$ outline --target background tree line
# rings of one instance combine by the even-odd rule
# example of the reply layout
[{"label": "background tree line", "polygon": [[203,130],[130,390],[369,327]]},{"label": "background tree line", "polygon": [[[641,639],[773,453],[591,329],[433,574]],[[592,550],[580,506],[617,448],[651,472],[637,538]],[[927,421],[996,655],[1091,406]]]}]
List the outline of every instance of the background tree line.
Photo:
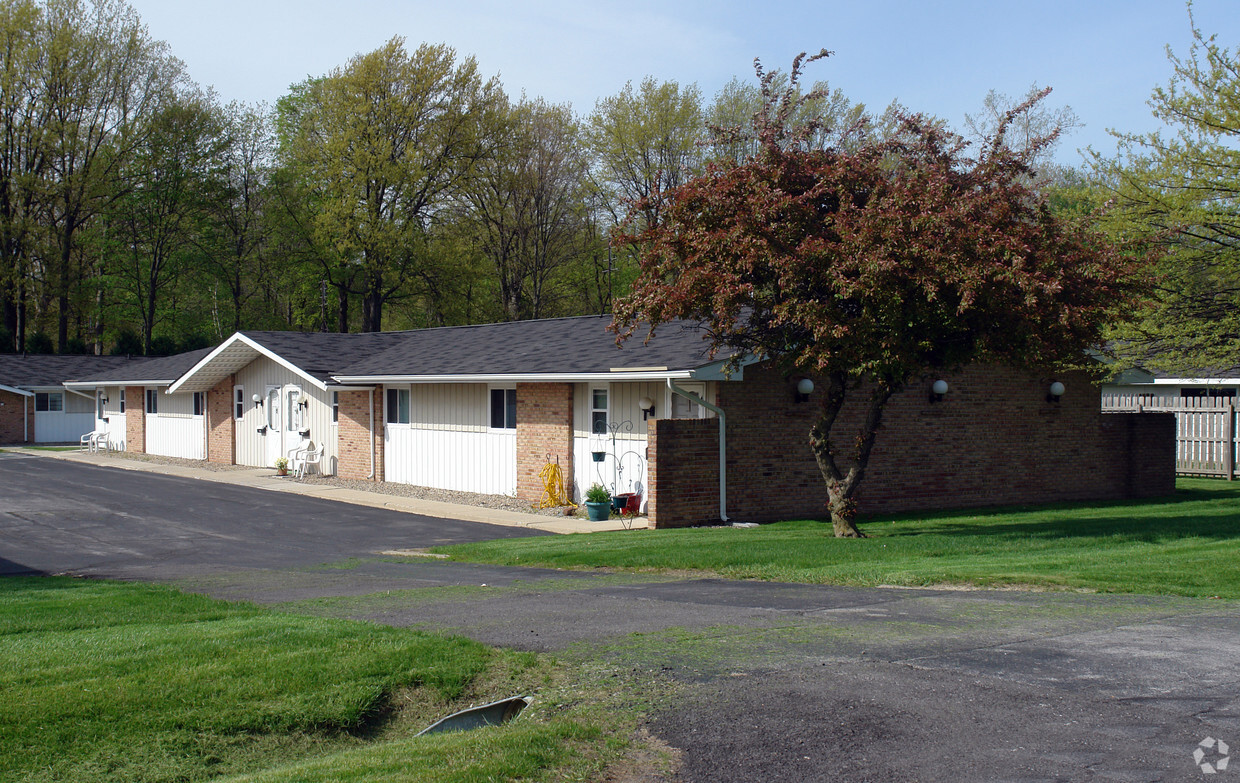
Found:
[{"label": "background tree line", "polygon": [[[215,343],[237,329],[369,331],[607,312],[637,277],[639,248],[622,240],[661,222],[658,197],[703,172],[710,160],[744,160],[756,154],[752,137],[740,132],[770,106],[755,83],[735,79],[708,101],[696,86],[649,78],[602,99],[585,115],[538,98],[508,96],[500,83],[445,45],[411,47],[399,37],[322,75],[292,86],[274,106],[227,103],[196,85],[166,45],[153,39],[124,0],[0,0],[0,351],[167,353]],[[1236,255],[1237,62],[1230,52],[1199,32],[1193,53],[1172,61],[1173,81],[1155,92],[1151,104],[1168,125],[1168,133],[1125,137],[1121,156],[1071,171],[1041,158],[1039,188],[1055,209],[1098,221],[1118,235],[1153,234],[1169,249],[1159,297],[1136,324],[1113,336],[1131,362],[1175,351],[1182,360],[1237,365],[1240,276]],[[816,128],[800,144],[835,149],[891,132],[902,106],[874,114],[822,82],[809,85],[792,121]],[[1010,109],[1024,100],[992,93],[966,122],[965,136],[982,147]],[[1037,107],[1005,141],[1012,144],[1076,126],[1071,110]],[[772,90],[798,89],[777,73]]]}]

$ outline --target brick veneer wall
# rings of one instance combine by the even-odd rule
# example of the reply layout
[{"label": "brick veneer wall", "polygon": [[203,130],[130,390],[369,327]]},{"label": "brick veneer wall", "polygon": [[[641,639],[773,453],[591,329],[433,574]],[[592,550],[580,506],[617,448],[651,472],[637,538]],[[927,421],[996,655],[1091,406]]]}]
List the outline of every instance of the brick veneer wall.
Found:
[{"label": "brick veneer wall", "polygon": [[11,392],[0,391],[0,444],[14,444],[28,442],[34,440],[34,397],[27,398]]},{"label": "brick veneer wall", "polygon": [[[1174,421],[1170,414],[1101,414],[1099,389],[1085,373],[1037,373],[992,366],[975,366],[945,378],[951,387],[944,402],[928,403],[930,376],[890,400],[857,501],[861,514],[945,508],[1160,495],[1174,491]],[[794,402],[795,377],[764,367],[748,367],[743,382],[719,383],[718,402],[728,415],[728,514],[735,522],[825,516],[826,492],[806,438],[818,414],[822,384],[807,403]],[[717,521],[717,421],[705,423],[660,422],[652,430],[651,523],[661,528]],[[847,449],[864,415],[864,395],[854,395],[836,425],[836,444]],[[1056,378],[1067,386],[1059,403],[1046,402],[1047,386]]]},{"label": "brick veneer wall", "polygon": [[233,388],[236,377],[231,375],[207,392],[206,408],[208,433],[207,438],[207,453],[208,461],[226,464],[235,464],[235,425],[233,405]]},{"label": "brick veneer wall", "polygon": [[145,419],[145,388],[140,386],[131,386],[125,388],[126,409],[125,414],[126,439],[125,448],[126,452],[145,453],[146,432]]},{"label": "brick veneer wall", "polygon": [[[371,392],[364,390],[340,390],[338,397],[338,452],[336,474],[342,478],[367,479],[371,466],[371,450],[373,445],[375,463],[373,480],[384,481],[384,451],[382,405],[383,389],[376,389],[373,394],[373,410],[368,410],[368,403],[371,399]],[[373,420],[374,433],[370,428]]]},{"label": "brick veneer wall", "polygon": [[517,498],[538,503],[544,492],[544,483],[539,474],[548,462],[559,458],[562,471],[570,483],[573,472],[573,385],[568,383],[519,383],[516,388],[517,406],[516,450],[517,470]]}]

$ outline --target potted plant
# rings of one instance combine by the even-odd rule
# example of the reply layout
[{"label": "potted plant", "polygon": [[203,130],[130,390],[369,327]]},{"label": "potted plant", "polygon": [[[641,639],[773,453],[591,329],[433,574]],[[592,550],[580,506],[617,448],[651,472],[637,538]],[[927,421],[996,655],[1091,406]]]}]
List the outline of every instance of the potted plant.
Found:
[{"label": "potted plant", "polygon": [[611,499],[609,491],[600,484],[595,483],[585,493],[586,506],[589,521],[604,521],[609,519],[611,511]]},{"label": "potted plant", "polygon": [[279,457],[275,460],[274,465],[277,471],[277,475],[282,476],[288,476],[288,467],[289,463],[287,458],[283,457]]}]

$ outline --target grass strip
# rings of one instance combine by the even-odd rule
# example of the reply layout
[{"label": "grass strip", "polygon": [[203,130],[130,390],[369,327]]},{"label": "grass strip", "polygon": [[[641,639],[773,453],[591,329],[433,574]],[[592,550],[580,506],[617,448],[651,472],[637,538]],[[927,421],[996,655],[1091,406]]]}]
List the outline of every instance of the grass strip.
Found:
[{"label": "grass strip", "polygon": [[707,573],[733,578],[864,586],[891,585],[918,586],[941,585],[1016,586],[1207,597],[1240,598],[1240,570],[1233,567],[1240,538],[1240,483],[1206,479],[1180,479],[1174,497],[1153,500],[942,512],[870,518],[860,524],[868,539],[835,540],[829,524],[801,519],[742,529],[728,527],[631,531],[503,540],[434,548],[456,560],[512,565],[566,568],[600,568]]}]

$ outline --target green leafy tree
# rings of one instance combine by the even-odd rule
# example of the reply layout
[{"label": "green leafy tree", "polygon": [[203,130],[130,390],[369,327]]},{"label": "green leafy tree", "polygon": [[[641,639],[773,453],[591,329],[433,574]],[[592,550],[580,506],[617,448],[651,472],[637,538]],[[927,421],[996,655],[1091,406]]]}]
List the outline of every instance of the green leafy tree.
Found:
[{"label": "green leafy tree", "polygon": [[[826,51],[807,61],[798,56],[787,78],[791,89],[777,92],[773,74],[760,74],[760,91],[773,110],[756,114],[752,128],[757,154],[742,162],[714,161],[704,174],[660,195],[660,223],[646,227],[636,207],[637,232],[630,238],[642,248],[641,273],[630,296],[616,304],[615,326],[624,340],[643,322],[652,330],[676,318],[704,322],[713,345],[825,378],[820,414],[807,436],[826,485],[836,536],[861,536],[854,522],[854,496],[861,483],[889,399],[913,380],[925,374],[987,360],[1039,367],[1079,361],[1084,350],[1098,341],[1105,324],[1124,315],[1141,289],[1140,266],[1087,226],[1058,219],[1029,185],[1031,147],[1023,155],[1003,145],[1004,125],[976,159],[966,159],[964,140],[917,116],[905,117],[896,136],[816,150],[808,141],[824,129],[792,122],[813,92],[797,96],[803,64],[827,56]],[[867,402],[861,431],[842,435],[834,427],[847,398],[860,394]],[[1025,103],[1010,114],[1013,119],[1033,106]]]},{"label": "green leafy tree", "polygon": [[564,294],[562,272],[583,256],[583,239],[587,231],[587,201],[586,184],[588,161],[582,152],[577,125],[569,107],[549,104],[540,99],[523,101],[504,110],[504,133],[492,156],[480,162],[464,193],[471,225],[482,252],[491,262],[498,289],[500,310],[505,321],[538,318],[555,314]]},{"label": "green leafy tree", "polygon": [[457,63],[455,52],[446,46],[421,45],[410,54],[398,36],[376,51],[353,58],[346,66],[307,84],[285,123],[286,156],[314,208],[309,229],[318,245],[330,246],[340,264],[357,268],[355,280],[362,298],[362,331],[380,331],[384,304],[407,294],[407,286],[417,278],[427,258],[420,250],[433,223],[473,170],[475,163],[489,153],[491,141],[482,136],[481,114],[495,97],[497,84],[483,82],[471,57]]},{"label": "green leafy tree", "polygon": [[1119,134],[1120,154],[1114,161],[1095,157],[1097,174],[1111,189],[1115,207],[1104,215],[1102,225],[1118,236],[1143,237],[1160,244],[1165,251],[1159,268],[1157,295],[1135,322],[1115,332],[1113,344],[1124,362],[1169,371],[1227,373],[1240,368],[1240,177],[1240,57],[1193,26],[1194,43],[1187,58],[1167,52],[1173,73],[1166,87],[1155,88],[1149,105],[1166,128],[1144,135]]}]

